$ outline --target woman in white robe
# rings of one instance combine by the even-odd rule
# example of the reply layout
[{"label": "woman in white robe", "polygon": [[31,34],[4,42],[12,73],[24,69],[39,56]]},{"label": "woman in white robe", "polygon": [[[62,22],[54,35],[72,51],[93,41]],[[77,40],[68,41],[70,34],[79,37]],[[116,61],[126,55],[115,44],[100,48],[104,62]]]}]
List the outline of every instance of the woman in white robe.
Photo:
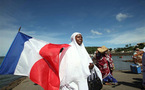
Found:
[{"label": "woman in white robe", "polygon": [[[69,45],[71,46],[67,49],[69,50],[63,49],[67,51],[63,53],[62,53],[60,57],[60,67],[59,71],[60,83],[60,90],[88,90],[88,87],[87,78],[90,74],[90,68],[91,70],[94,66],[92,61],[84,46],[83,41],[83,39],[81,33],[76,33],[78,32],[74,33],[73,33],[71,37],[71,43]],[[97,69],[98,71],[96,72],[99,72],[99,76],[100,78],[102,77],[98,68]]]}]

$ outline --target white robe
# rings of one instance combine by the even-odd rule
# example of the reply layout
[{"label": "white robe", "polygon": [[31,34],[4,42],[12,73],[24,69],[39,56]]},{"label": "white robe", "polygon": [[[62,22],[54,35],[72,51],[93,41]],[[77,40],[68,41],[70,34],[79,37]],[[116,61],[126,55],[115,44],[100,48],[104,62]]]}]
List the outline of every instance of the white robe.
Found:
[{"label": "white robe", "polygon": [[90,74],[89,65],[91,63],[93,63],[83,44],[79,45],[76,43],[75,36],[81,33],[74,33],[71,38],[72,42],[70,43],[70,47],[67,49],[63,49],[67,51],[63,51],[63,52],[60,57],[60,67],[59,71],[60,83],[60,90],[88,90],[87,78]]}]

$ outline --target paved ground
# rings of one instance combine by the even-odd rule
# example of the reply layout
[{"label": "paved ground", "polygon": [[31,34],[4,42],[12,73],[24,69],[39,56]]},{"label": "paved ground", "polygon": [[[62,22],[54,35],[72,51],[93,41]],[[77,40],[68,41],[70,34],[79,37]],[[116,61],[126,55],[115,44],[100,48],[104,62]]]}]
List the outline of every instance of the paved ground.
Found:
[{"label": "paved ground", "polygon": [[[118,85],[104,85],[102,89],[103,90],[145,90],[143,89],[142,88],[142,84],[141,86],[142,80],[142,74],[134,74],[129,71],[114,71],[114,73],[113,73],[115,78],[118,80]],[[35,84],[28,79],[30,78],[27,78],[25,79],[18,85],[11,90],[43,90],[43,88],[38,85],[33,85]]]},{"label": "paved ground", "polygon": [[115,71],[114,73],[114,77],[117,79],[118,83],[118,85],[104,85],[102,90],[145,90],[143,89],[142,88],[142,74],[134,74],[129,71]]}]

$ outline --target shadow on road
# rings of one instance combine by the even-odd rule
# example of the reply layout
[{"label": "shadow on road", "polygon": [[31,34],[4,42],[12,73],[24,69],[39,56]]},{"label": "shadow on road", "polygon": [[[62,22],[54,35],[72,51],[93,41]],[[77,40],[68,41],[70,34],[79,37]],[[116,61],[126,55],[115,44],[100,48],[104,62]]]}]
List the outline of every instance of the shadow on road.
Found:
[{"label": "shadow on road", "polygon": [[[121,81],[123,82],[118,82],[118,85],[122,85],[121,84],[132,87],[137,88],[144,90],[142,86],[142,79],[138,78],[133,78],[134,81],[132,83]],[[115,87],[116,87],[116,86],[115,85]]]}]

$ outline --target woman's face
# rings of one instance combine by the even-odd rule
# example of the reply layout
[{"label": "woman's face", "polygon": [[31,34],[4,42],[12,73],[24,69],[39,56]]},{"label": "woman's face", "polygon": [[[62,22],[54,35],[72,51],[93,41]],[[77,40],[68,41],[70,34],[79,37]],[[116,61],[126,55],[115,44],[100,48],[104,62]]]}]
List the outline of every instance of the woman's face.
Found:
[{"label": "woman's face", "polygon": [[81,45],[83,41],[83,38],[81,34],[77,34],[75,37],[76,41],[78,45]]}]

